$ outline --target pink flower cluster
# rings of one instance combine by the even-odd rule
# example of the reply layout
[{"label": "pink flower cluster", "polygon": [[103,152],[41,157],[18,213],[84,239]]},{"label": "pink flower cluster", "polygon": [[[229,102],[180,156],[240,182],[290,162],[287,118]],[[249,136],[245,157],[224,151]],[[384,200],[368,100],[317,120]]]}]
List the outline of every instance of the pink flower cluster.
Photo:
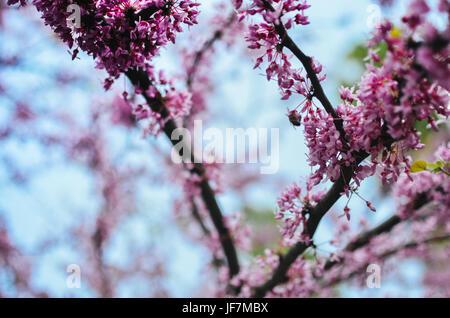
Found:
[{"label": "pink flower cluster", "polygon": [[[418,22],[412,25],[407,23],[404,38],[397,35],[390,22],[385,22],[378,27],[370,43],[371,47],[369,57],[370,62],[355,92],[354,88],[341,88],[340,93],[344,103],[338,106],[337,113],[342,118],[347,144],[343,145],[333,124],[333,118],[321,110],[315,110],[305,107],[308,112],[303,121],[307,143],[310,150],[309,161],[311,165],[319,167],[309,178],[309,188],[324,180],[335,181],[338,177],[342,166],[356,166],[356,160],[353,154],[363,151],[371,155],[371,160],[368,164],[357,167],[354,180],[357,186],[366,177],[374,174],[378,167],[383,180],[387,182],[395,181],[403,170],[408,168],[410,163],[406,154],[408,150],[423,148],[419,138],[419,132],[413,127],[417,121],[427,120],[433,128],[437,130],[434,115],[448,117],[450,113],[448,87],[450,71],[448,65],[448,45],[450,38],[448,31],[440,33],[426,20],[427,7],[423,0],[416,0],[412,4],[409,17],[419,15]],[[381,67],[376,67],[375,63],[381,60],[374,47],[383,41],[388,45],[388,51]],[[413,39],[419,36],[421,29],[426,33],[425,42],[413,43]],[[434,52],[426,57],[423,52],[430,51]],[[408,22],[411,17],[403,20]],[[377,156],[381,151],[382,157]]]},{"label": "pink flower cluster", "polygon": [[[113,123],[123,125],[127,127],[132,127],[138,122],[142,121],[146,122],[143,133],[157,136],[169,118],[175,120],[184,118],[190,112],[192,105],[191,93],[185,90],[176,90],[173,84],[172,80],[167,80],[161,71],[158,80],[156,78],[153,82],[159,84],[156,86],[152,86],[145,92],[147,96],[153,99],[162,101],[169,113],[169,117],[164,119],[159,112],[154,112],[148,103],[134,105],[128,98],[128,93],[124,92],[122,97],[117,96],[113,102],[113,112],[112,119]],[[136,92],[141,92],[138,88]]]},{"label": "pink flower cluster", "polygon": [[426,271],[422,280],[425,287],[425,297],[444,298],[450,297],[450,268],[447,266],[450,253],[450,246],[447,244],[441,244],[441,246],[428,250],[424,256],[426,267]]},{"label": "pink flower cluster", "polygon": [[[288,99],[293,93],[305,96],[304,102],[288,113],[289,121],[296,126],[303,124],[307,144],[310,151],[308,159],[310,165],[317,168],[309,178],[307,184],[309,190],[321,182],[329,180],[336,181],[341,175],[341,168],[352,166],[355,171],[354,183],[357,187],[363,179],[375,173],[378,169],[384,181],[388,182],[395,181],[401,172],[409,167],[410,163],[406,155],[407,150],[422,148],[418,132],[413,128],[416,121],[427,120],[437,130],[433,114],[449,117],[448,77],[450,73],[448,65],[449,34],[448,30],[440,33],[425,19],[429,9],[424,0],[415,0],[403,20],[407,25],[403,36],[399,36],[389,21],[378,26],[370,43],[367,70],[357,88],[341,88],[340,93],[344,103],[338,106],[337,113],[342,120],[345,133],[345,140],[334,124],[336,119],[313,103],[314,92],[308,78],[303,77],[300,70],[293,69],[288,56],[283,51],[283,40],[276,31],[283,21],[287,30],[294,24],[304,25],[308,23],[303,11],[309,7],[305,1],[253,1],[253,5],[241,12],[243,16],[260,15],[264,21],[250,26],[247,39],[250,43],[249,48],[257,50],[264,49],[263,55],[257,58],[255,67],[259,67],[265,60],[269,63],[266,70],[267,80],[276,79],[284,99]],[[387,55],[381,68],[374,65],[381,60],[374,47],[381,42],[385,42],[388,47]],[[366,164],[358,166],[354,154],[362,152],[370,154],[372,159]],[[313,68],[318,75],[322,72],[322,66],[312,59]],[[445,2],[441,1],[439,8],[445,12]],[[295,18],[287,19],[286,15],[296,12]],[[423,34],[423,42],[415,42]],[[324,80],[326,76],[319,76],[319,80]],[[297,110],[300,105],[304,105],[300,111]]]},{"label": "pink flower cluster", "polygon": [[[344,250],[332,253],[328,256],[318,254],[318,250],[314,250],[314,261],[306,257],[297,259],[287,273],[288,278],[285,283],[276,287],[265,296],[272,297],[309,297],[316,294],[324,297],[333,295],[333,287],[341,282],[353,279],[365,286],[367,266],[372,263],[383,264],[383,271],[386,273],[392,269],[386,261],[387,257],[395,257],[397,262],[407,258],[417,257],[434,262],[448,258],[448,249],[438,249],[429,240],[435,237],[447,237],[450,232],[449,219],[450,199],[450,178],[444,173],[435,173],[427,171],[409,175],[403,174],[395,185],[395,196],[399,198],[399,202],[397,214],[404,219],[389,232],[383,233],[373,237],[368,242],[353,250]],[[277,268],[281,257],[273,251],[266,250],[265,255],[258,258],[254,267],[246,266],[237,278],[232,279],[234,283],[243,285],[241,295],[245,297],[250,296],[253,288],[259,286],[267,280],[268,275]],[[308,199],[301,199],[301,189],[296,183],[286,189],[280,196],[278,200],[280,211],[279,218],[285,218],[285,211],[300,214],[303,209],[300,202]],[[330,243],[337,247],[343,248],[360,236],[360,229],[353,228],[351,223],[345,222],[340,218],[336,218],[337,224],[335,237]],[[446,270],[434,275],[430,272],[425,277],[430,288],[430,293],[442,284],[437,284],[436,275],[448,282],[448,271]],[[450,163],[450,143],[440,147],[435,154],[435,159]],[[359,226],[367,227],[366,221],[362,219]],[[445,293],[445,288],[436,291]],[[320,200],[320,196],[310,200]],[[331,268],[329,263],[336,263]]]},{"label": "pink flower cluster", "polygon": [[[157,0],[105,0],[87,1],[57,0],[53,1],[39,0],[32,1],[45,21],[71,49],[77,46],[73,51],[73,59],[81,49],[95,58],[100,69],[105,69],[110,77],[104,82],[107,90],[115,79],[130,69],[142,68],[150,72],[149,61],[159,53],[159,49],[169,42],[175,42],[176,35],[183,30],[183,25],[189,26],[197,23],[198,9],[199,4],[190,0],[175,1]],[[67,22],[72,13],[68,9],[68,5],[77,4],[81,10],[81,25],[71,28]]]},{"label": "pink flower cluster", "polygon": [[319,191],[308,193],[303,197],[301,197],[302,190],[297,183],[293,183],[284,190],[278,198],[277,200],[279,211],[276,215],[276,219],[283,221],[282,234],[283,240],[282,244],[288,246],[300,241],[308,242],[310,238],[305,231],[306,227],[306,223],[309,211],[313,206],[315,204],[321,200],[325,193],[324,191]]},{"label": "pink flower cluster", "polygon": [[[317,262],[312,262],[304,258],[298,258],[291,266],[287,274],[286,283],[277,286],[266,294],[266,297],[293,297],[297,298],[304,297],[309,297],[313,294],[323,297],[329,297],[334,295],[330,288],[325,288],[321,286],[321,282],[318,278],[322,277],[324,272],[323,268],[325,264],[324,258],[318,259]],[[267,249],[262,256],[257,257],[253,265],[245,264],[240,273],[231,280],[232,285],[241,287],[239,297],[252,297],[253,293],[253,288],[260,286],[270,277],[270,273],[279,265],[280,257],[278,253]]]},{"label": "pink flower cluster", "polygon": [[[401,176],[395,186],[395,196],[399,198],[398,213],[403,218],[410,217],[412,212],[419,201],[419,199],[423,201],[430,201],[434,202],[435,215],[442,215],[447,218],[449,217],[448,212],[450,209],[450,177],[443,172],[437,173],[429,171],[422,171],[417,173]],[[435,153],[435,159],[450,165],[450,142],[446,145],[442,145]]]},{"label": "pink flower cluster", "polygon": [[[379,60],[379,56],[372,50],[370,59],[371,63],[367,65],[367,70],[362,78],[356,93],[345,89],[340,92],[345,104],[338,106],[338,114],[343,118],[346,135],[352,152],[363,150],[372,155],[371,161],[372,167],[379,167],[381,175],[384,181],[395,181],[403,170],[410,165],[406,154],[408,150],[419,149],[423,147],[419,139],[419,132],[413,127],[417,121],[426,120],[437,131],[434,115],[446,117],[450,116],[450,111],[448,107],[450,100],[447,89],[450,72],[448,65],[438,71],[432,68],[424,69],[421,65],[431,65],[437,60],[442,61],[442,55],[448,60],[448,44],[450,40],[449,34],[440,34],[425,19],[426,10],[421,11],[422,26],[434,29],[434,40],[430,39],[431,42],[441,40],[447,43],[447,48],[437,49],[431,47],[427,41],[417,44],[411,44],[414,38],[418,36],[418,29],[416,23],[412,28],[408,23],[405,37],[398,36],[391,23],[387,21],[378,27],[370,44],[373,48],[383,40],[388,46],[388,51],[382,67],[376,67],[374,63]],[[432,49],[435,53],[428,62],[423,61],[417,62],[422,50]],[[356,178],[357,182],[374,172],[374,168],[362,174],[358,171]],[[412,3],[412,8],[423,2],[422,0],[417,0]],[[446,81],[442,81],[442,69],[445,74]],[[378,158],[380,151],[382,156]]]},{"label": "pink flower cluster", "polygon": [[352,160],[352,156],[345,153],[340,135],[334,124],[334,119],[322,109],[317,107],[312,107],[310,103],[305,110],[306,114],[303,120],[303,124],[306,143],[310,151],[307,159],[310,166],[314,167],[318,167],[308,178],[307,182],[308,190],[321,182],[325,176],[333,182],[340,178],[341,165],[349,166]]},{"label": "pink flower cluster", "polygon": [[[283,52],[283,40],[277,31],[276,26],[282,23],[286,29],[290,29],[294,25],[308,25],[309,21],[304,11],[310,7],[305,0],[301,1],[297,0],[274,0],[266,1],[256,0],[246,9],[240,11],[241,16],[240,19],[244,19],[245,17],[259,15],[263,18],[263,22],[250,25],[248,35],[246,39],[249,44],[249,48],[255,50],[262,51],[260,56],[256,59],[255,68],[258,68],[265,60],[268,65],[266,69],[266,76],[269,81],[273,79],[277,81],[283,100],[287,100],[293,94],[298,94],[308,97],[310,93],[311,88],[302,74],[302,70],[293,68],[290,61],[290,56]],[[319,74],[323,67],[317,63],[314,66],[315,71]],[[326,79],[324,75],[320,79],[322,80]]]},{"label": "pink flower cluster", "polygon": [[[269,272],[277,267],[279,263],[279,255],[278,255],[272,251],[267,249],[264,256],[258,256],[255,260],[253,265],[247,264],[244,265],[239,274],[233,277],[230,283],[236,287],[240,287],[240,297],[252,297],[252,288],[260,285],[264,283],[268,276]],[[224,275],[222,279],[226,284],[228,280],[228,275]]]},{"label": "pink flower cluster", "polygon": [[[432,243],[432,238],[450,239],[450,216],[448,212],[450,208],[450,178],[444,173],[434,173],[430,171],[424,171],[409,175],[403,174],[396,183],[394,189],[394,195],[398,198],[397,214],[402,220],[389,232],[379,234],[363,245],[353,250],[346,250],[332,255],[331,261],[340,263],[326,271],[323,278],[326,284],[331,285],[349,278],[363,275],[368,265],[372,263],[383,264],[386,256],[396,256],[396,262],[405,258],[418,257],[426,261],[439,262],[444,255],[448,260],[448,248],[442,249]],[[450,158],[450,143],[440,147],[435,154],[435,159],[448,163]],[[344,232],[337,233],[337,240],[332,241],[335,246],[342,242],[343,234],[347,234],[347,241],[351,242],[360,235],[355,232],[349,236],[350,226],[348,222]],[[440,285],[435,281],[436,277],[432,274],[433,269],[425,276],[426,282],[431,288],[430,292]],[[448,275],[448,271],[446,270],[439,275]],[[388,268],[385,263],[384,268]],[[361,280],[365,282],[365,277]],[[438,292],[446,291],[442,289]]]},{"label": "pink flower cluster", "polygon": [[115,97],[112,103],[112,114],[111,119],[113,123],[118,125],[122,125],[126,127],[133,127],[136,122],[135,117],[133,114],[133,107],[131,103],[127,99],[127,93],[123,96],[115,96]]}]

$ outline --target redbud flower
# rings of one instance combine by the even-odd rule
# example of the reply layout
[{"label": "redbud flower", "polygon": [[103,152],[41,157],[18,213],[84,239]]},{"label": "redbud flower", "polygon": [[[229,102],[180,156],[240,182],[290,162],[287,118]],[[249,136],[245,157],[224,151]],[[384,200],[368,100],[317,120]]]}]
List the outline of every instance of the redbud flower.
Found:
[{"label": "redbud flower", "polygon": [[376,212],[376,211],[375,207],[370,203],[372,202],[366,201],[366,204],[369,209],[374,212]]}]

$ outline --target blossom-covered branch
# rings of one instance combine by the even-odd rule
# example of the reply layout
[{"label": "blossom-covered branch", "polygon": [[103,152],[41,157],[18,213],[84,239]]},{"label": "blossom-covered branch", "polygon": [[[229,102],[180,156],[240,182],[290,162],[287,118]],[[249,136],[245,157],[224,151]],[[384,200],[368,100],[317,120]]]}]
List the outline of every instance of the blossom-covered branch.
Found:
[{"label": "blossom-covered branch", "polygon": [[[73,50],[73,59],[78,55],[78,48],[93,56],[99,67],[106,70],[110,76],[105,80],[105,88],[109,90],[114,80],[125,73],[135,87],[136,91],[144,97],[147,105],[140,105],[133,111],[138,120],[150,118],[155,122],[150,129],[154,134],[162,130],[173,144],[172,133],[177,127],[174,119],[184,116],[190,107],[189,96],[183,93],[177,94],[172,88],[165,97],[158,90],[157,86],[169,84],[162,73],[156,74],[150,60],[159,54],[159,49],[170,42],[175,42],[177,33],[182,31],[182,25],[190,26],[197,23],[196,19],[198,14],[196,8],[200,5],[194,1],[173,2],[160,0],[138,1],[96,1],[78,4],[81,8],[82,23],[71,28],[66,24],[71,13],[67,11],[68,1],[52,1],[33,1],[43,18],[69,47],[79,46]],[[204,203],[218,232],[228,262],[230,277],[239,272],[239,265],[234,245],[228,230],[224,223],[221,211],[215,198],[215,194],[208,182],[202,164],[195,164],[192,172],[198,175],[201,179],[198,183]],[[16,4],[16,0],[7,4]]]},{"label": "blossom-covered branch", "polygon": [[281,256],[279,264],[272,274],[271,278],[262,285],[255,288],[253,296],[256,297],[262,297],[276,286],[285,282],[286,282],[287,278],[286,274],[291,266],[299,256],[303,254],[313,243],[312,239],[322,218],[338,200],[343,195],[345,188],[352,178],[353,170],[347,167],[343,169],[343,176],[339,178],[321,200],[312,208],[307,211],[309,217],[305,225],[306,235],[307,239],[296,243],[285,255]]},{"label": "blossom-covered branch", "polygon": [[[282,22],[281,21],[281,17],[273,21],[274,28],[280,39],[280,43],[281,47],[285,47],[291,51],[298,59],[304,67],[312,86],[311,97],[316,97],[330,116],[334,119],[334,124],[344,140],[345,140],[345,132],[343,128],[342,120],[335,110],[325,93],[317,74],[320,67],[314,65],[313,59],[309,56],[305,55],[301,49],[297,45],[288,34],[287,30]],[[266,0],[261,0],[265,7],[273,13],[275,13],[274,7]],[[301,6],[301,10],[305,10],[310,6],[305,3]],[[307,23],[305,19],[304,21],[305,25]]]},{"label": "blossom-covered branch", "polygon": [[[376,255],[376,259],[380,261],[387,259],[400,253],[411,253],[415,249],[419,248],[422,246],[430,245],[443,242],[450,240],[450,234],[446,234],[428,238],[422,241],[413,241],[385,252],[380,255]],[[325,288],[331,287],[340,283],[344,281],[348,281],[358,274],[365,273],[370,263],[364,263],[343,276],[341,276],[326,283],[323,287]]]},{"label": "blossom-covered branch", "polygon": [[[231,277],[239,272],[239,264],[235,247],[228,229],[225,225],[221,211],[215,197],[215,194],[206,177],[204,168],[202,164],[195,163],[191,172],[197,175],[201,178],[199,185],[201,192],[201,196],[210,214],[210,216],[218,232],[223,250],[228,262],[229,272]],[[151,83],[147,76],[146,72],[139,70],[129,70],[126,75],[134,85],[143,92],[142,94],[146,100],[152,111],[160,115],[160,119],[162,123],[162,129],[171,142],[175,145],[177,141],[172,139],[172,134],[177,127],[175,121],[171,118],[168,110],[163,101],[163,97],[156,91],[154,97],[150,97],[146,92],[150,89]],[[198,162],[192,157],[192,162]],[[195,156],[192,151],[191,156]]]},{"label": "blossom-covered branch", "polygon": [[[413,58],[417,48],[409,46],[410,40],[420,23],[430,28],[429,37],[448,44],[448,34],[442,34],[424,21],[429,8],[423,0],[413,1],[408,13],[403,20],[407,25],[406,38],[399,38],[391,23],[386,21],[378,26],[368,46],[373,47],[382,41],[387,43],[388,53],[381,67],[374,66],[381,60],[374,49],[369,50],[367,70],[359,85],[359,91],[355,94],[354,89],[340,88],[341,96],[344,103],[337,108],[337,115],[323,92],[316,74],[321,73],[322,67],[314,67],[312,60],[303,54],[288,36],[281,20],[285,18],[288,29],[294,24],[305,25],[309,23],[303,11],[310,7],[305,2],[256,0],[247,8],[242,10],[243,16],[260,14],[265,22],[250,26],[249,49],[265,49],[265,54],[257,59],[255,67],[259,67],[265,58],[270,63],[266,71],[268,80],[276,75],[283,99],[287,99],[294,93],[305,96],[305,103],[300,113],[295,109],[289,113],[289,119],[295,127],[303,123],[310,153],[309,157],[310,165],[320,167],[309,177],[307,186],[308,192],[323,180],[330,180],[335,183],[321,200],[311,200],[309,193],[302,200],[299,189],[288,189],[279,199],[282,203],[278,217],[285,222],[284,233],[300,239],[279,261],[270,278],[263,284],[254,288],[254,296],[261,297],[277,285],[287,281],[286,274],[299,255],[312,245],[312,238],[321,219],[344,192],[349,198],[351,193],[355,193],[362,179],[375,173],[377,167],[384,170],[381,174],[384,181],[396,181],[402,170],[407,170],[410,163],[404,154],[406,149],[419,149],[423,147],[413,126],[416,120],[426,119],[437,129],[431,114],[435,112],[445,117],[450,114],[448,107],[449,97],[445,90],[435,84],[442,78],[436,68],[418,70]],[[308,80],[301,75],[301,71],[292,68],[288,58],[282,51],[282,47],[288,47],[302,63],[306,70]],[[446,57],[447,45],[434,47],[436,63]],[[316,89],[327,114],[312,107]],[[361,165],[369,155],[372,162]],[[344,212],[350,218],[349,210],[346,205]],[[366,201],[368,207],[375,212],[372,204]],[[297,15],[293,18],[288,17],[292,12]],[[440,6],[441,11],[446,12],[446,7]],[[307,115],[302,122],[302,113]],[[383,153],[380,161],[377,156]],[[243,2],[238,2],[238,9]],[[421,99],[426,94],[428,99]],[[422,85],[416,86],[418,80]]]}]

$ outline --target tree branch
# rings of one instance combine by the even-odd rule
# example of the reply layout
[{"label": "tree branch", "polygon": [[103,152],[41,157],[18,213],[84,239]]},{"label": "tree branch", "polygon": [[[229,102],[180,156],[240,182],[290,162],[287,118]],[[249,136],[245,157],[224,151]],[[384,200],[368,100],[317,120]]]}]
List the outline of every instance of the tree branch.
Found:
[{"label": "tree branch", "polygon": [[[204,166],[200,163],[195,163],[193,168],[190,171],[201,177],[200,187],[202,199],[218,232],[220,240],[228,265],[230,278],[239,273],[239,264],[235,247],[228,229],[224,223],[222,212],[216,200],[214,192],[210,186],[206,176]],[[162,130],[174,146],[177,142],[171,138],[173,132],[177,127],[175,121],[170,118],[170,114],[164,102],[163,98],[159,95],[154,98],[149,97],[146,93],[151,83],[145,71],[132,69],[126,72],[126,75],[134,86],[143,89],[142,95],[152,110],[160,114],[165,123]],[[194,159],[192,162],[196,162]]]},{"label": "tree branch", "polygon": [[[343,251],[352,252],[368,244],[375,237],[381,234],[390,232],[394,227],[403,221],[403,219],[397,215],[394,215],[379,225],[367,231],[362,233],[354,240],[347,245]],[[426,193],[423,193],[418,196],[413,208],[415,212],[416,211],[429,205],[431,201],[428,197]],[[333,261],[329,260],[325,265],[324,269],[327,270],[340,263],[339,261]]]},{"label": "tree branch", "polygon": [[[276,286],[287,281],[287,277],[286,274],[293,262],[311,245],[313,237],[320,222],[323,217],[342,195],[346,187],[352,178],[354,171],[353,167],[344,167],[342,170],[342,175],[333,185],[323,198],[318,204],[311,209],[309,217],[306,224],[306,231],[311,241],[309,243],[299,242],[292,247],[288,252],[288,253],[280,257],[280,263],[273,273],[271,278],[262,285],[254,289],[253,297],[264,297],[268,291],[272,290]],[[357,160],[357,165],[366,158],[367,154],[362,153]]]},{"label": "tree branch", "polygon": [[[272,290],[277,285],[287,281],[286,274],[292,264],[307,248],[311,246],[313,237],[322,218],[337,201],[341,197],[352,178],[356,169],[363,160],[370,155],[363,150],[358,152],[353,152],[352,154],[356,162],[354,166],[345,166],[341,167],[341,176],[333,185],[323,198],[310,212],[310,216],[306,223],[305,230],[311,240],[307,243],[303,242],[299,242],[290,249],[287,254],[280,257],[280,263],[273,273],[270,279],[260,286],[255,288],[253,295],[255,297],[264,297],[268,291]],[[287,48],[297,57],[304,67],[310,80],[314,90],[314,96],[319,99],[322,105],[329,115],[333,117],[335,126],[339,133],[345,147],[347,143],[342,120],[333,107],[326,95],[313,67],[311,57],[305,55],[290,37],[281,21],[273,24],[283,46]],[[267,9],[274,12],[275,10],[267,0],[262,0]],[[388,147],[394,141],[392,138],[387,138],[385,143]]]},{"label": "tree branch", "polygon": [[[279,23],[273,23],[276,31],[281,40],[281,45],[285,47],[291,51],[297,58],[302,64],[310,80],[314,90],[314,95],[321,103],[324,108],[331,117],[334,118],[334,122],[336,129],[340,132],[342,140],[345,140],[345,132],[343,128],[343,122],[339,115],[336,112],[331,103],[326,95],[322,86],[313,67],[311,57],[306,55],[296,44],[291,38],[288,34],[286,29],[280,19]],[[262,0],[264,4],[270,11],[274,12],[275,10],[271,4],[266,0]]]},{"label": "tree branch", "polygon": [[188,88],[191,88],[194,78],[195,72],[203,57],[206,52],[213,46],[215,42],[221,39],[224,33],[224,29],[228,28],[235,20],[236,15],[234,11],[229,17],[225,24],[221,29],[216,30],[211,38],[204,43],[202,47],[195,55],[193,63],[189,71],[187,81],[186,81]]},{"label": "tree branch", "polygon": [[[378,259],[382,260],[390,257],[394,255],[400,251],[407,249],[411,249],[419,246],[423,244],[428,244],[440,242],[450,240],[450,234],[444,234],[446,235],[441,235],[434,237],[428,238],[421,242],[411,242],[386,252],[378,256]],[[356,275],[360,273],[365,271],[370,264],[366,263],[354,271],[350,273],[345,277],[339,277],[331,281],[326,283],[324,287],[329,287],[352,278]]]},{"label": "tree branch", "polygon": [[[192,196],[191,200],[192,208],[192,214],[194,218],[198,223],[202,230],[204,235],[209,239],[211,238],[211,232],[204,222],[200,214],[196,203],[195,202],[194,198]],[[213,265],[217,268],[226,263],[225,262],[222,258],[217,258],[214,254],[213,257]]]}]

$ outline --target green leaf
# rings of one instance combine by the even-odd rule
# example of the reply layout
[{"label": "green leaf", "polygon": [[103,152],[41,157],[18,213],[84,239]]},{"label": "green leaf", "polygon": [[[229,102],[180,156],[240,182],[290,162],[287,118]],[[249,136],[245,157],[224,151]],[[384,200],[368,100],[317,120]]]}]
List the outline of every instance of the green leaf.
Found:
[{"label": "green leaf", "polygon": [[428,171],[435,173],[445,173],[446,175],[450,175],[450,172],[448,171],[449,163],[444,161],[438,161],[435,163],[427,163],[426,161],[420,160],[415,162],[414,162],[411,167],[411,172],[414,173],[427,170]]},{"label": "green leaf", "polygon": [[420,160],[415,162],[414,162],[411,167],[411,172],[414,173],[415,173],[426,170],[427,168],[428,163],[426,161]]}]

